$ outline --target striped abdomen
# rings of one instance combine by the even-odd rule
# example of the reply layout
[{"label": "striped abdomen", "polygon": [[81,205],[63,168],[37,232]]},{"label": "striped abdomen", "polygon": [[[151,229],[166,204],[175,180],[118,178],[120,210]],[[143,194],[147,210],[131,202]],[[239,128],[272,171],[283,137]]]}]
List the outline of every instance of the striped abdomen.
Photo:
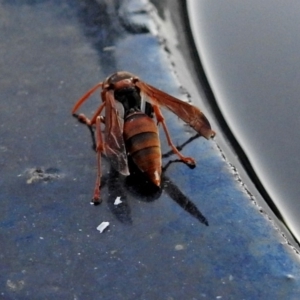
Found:
[{"label": "striped abdomen", "polygon": [[132,158],[134,162],[140,170],[146,174],[147,176],[155,185],[160,186],[161,176],[161,153],[160,142],[158,132],[158,128],[155,123],[153,119],[141,112],[135,112],[128,115],[125,119],[124,125],[124,129],[123,133],[127,151]]}]

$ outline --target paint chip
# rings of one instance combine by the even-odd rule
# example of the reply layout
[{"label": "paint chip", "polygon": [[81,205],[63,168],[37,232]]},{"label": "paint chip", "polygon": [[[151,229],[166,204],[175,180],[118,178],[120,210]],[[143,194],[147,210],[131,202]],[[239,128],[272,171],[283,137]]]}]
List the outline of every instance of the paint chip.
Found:
[{"label": "paint chip", "polygon": [[99,230],[101,234],[109,225],[109,222],[102,222],[97,228],[98,232]]},{"label": "paint chip", "polygon": [[114,203],[114,205],[118,205],[122,203],[121,199],[122,198],[118,196],[115,200]]}]

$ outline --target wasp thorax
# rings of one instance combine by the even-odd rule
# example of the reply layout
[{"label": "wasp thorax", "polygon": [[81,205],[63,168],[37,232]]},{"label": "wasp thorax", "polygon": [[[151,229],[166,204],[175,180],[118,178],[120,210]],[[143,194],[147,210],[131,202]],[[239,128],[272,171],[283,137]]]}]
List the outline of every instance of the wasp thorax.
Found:
[{"label": "wasp thorax", "polygon": [[137,78],[134,75],[128,72],[118,72],[116,73],[115,73],[106,79],[106,82],[114,84],[120,81],[124,81],[125,80],[131,83],[133,78]]}]

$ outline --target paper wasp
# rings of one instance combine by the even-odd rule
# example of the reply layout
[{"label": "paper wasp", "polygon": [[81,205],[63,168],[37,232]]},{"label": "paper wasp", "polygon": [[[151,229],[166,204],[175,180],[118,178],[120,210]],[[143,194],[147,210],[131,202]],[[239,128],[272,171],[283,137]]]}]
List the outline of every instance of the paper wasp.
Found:
[{"label": "paper wasp", "polygon": [[[160,142],[158,132],[158,125],[161,124],[165,133],[169,145],[175,154],[185,163],[191,166],[195,166],[195,162],[193,158],[183,156],[178,150],[172,142],[163,116],[160,109],[161,106],[167,108],[189,125],[198,133],[208,139],[214,136],[215,132],[212,130],[209,122],[203,113],[196,107],[186,102],[180,100],[142,81],[134,75],[128,72],[117,72],[108,77],[105,81],[98,83],[79,99],[72,109],[73,116],[79,108],[98,88],[102,88],[101,97],[103,101],[94,114],[91,119],[82,114],[77,116],[80,121],[90,126],[96,125],[97,176],[93,198],[94,203],[100,202],[101,167],[101,154],[103,153],[109,160],[113,168],[125,176],[129,175],[128,160],[129,155],[136,165],[149,179],[154,184],[159,187],[161,183],[162,161]],[[104,138],[101,130],[101,123],[105,123]],[[157,122],[152,119],[153,114],[155,115]],[[105,109],[105,116],[100,114]]]}]

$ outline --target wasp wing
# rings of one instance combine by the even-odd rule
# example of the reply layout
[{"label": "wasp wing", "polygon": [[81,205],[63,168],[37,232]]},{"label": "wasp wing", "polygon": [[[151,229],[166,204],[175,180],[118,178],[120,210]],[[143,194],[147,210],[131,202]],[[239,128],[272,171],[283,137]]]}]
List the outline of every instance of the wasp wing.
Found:
[{"label": "wasp wing", "polygon": [[136,86],[140,89],[142,94],[146,96],[145,100],[152,104],[165,107],[171,111],[188,124],[197,132],[201,135],[208,139],[214,136],[215,132],[211,128],[210,124],[208,120],[202,112],[196,107],[188,103],[178,99],[146,83],[141,81],[137,81]]},{"label": "wasp wing", "polygon": [[129,171],[128,166],[126,149],[123,137],[124,110],[123,105],[115,100],[113,91],[108,91],[103,94],[105,105],[105,128],[104,132],[105,138],[105,154],[109,159],[113,167],[119,172],[124,175],[129,175]]}]

